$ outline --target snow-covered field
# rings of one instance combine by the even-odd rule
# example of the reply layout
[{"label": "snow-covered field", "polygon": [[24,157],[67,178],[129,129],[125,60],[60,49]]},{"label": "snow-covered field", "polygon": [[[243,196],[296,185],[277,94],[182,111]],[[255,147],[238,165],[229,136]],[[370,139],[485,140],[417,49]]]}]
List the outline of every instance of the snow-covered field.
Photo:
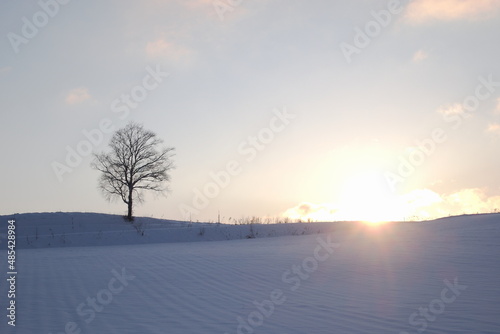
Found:
[{"label": "snow-covered field", "polygon": [[120,217],[94,214],[57,214],[17,214],[16,291],[16,327],[8,326],[8,297],[6,236],[8,216],[0,216],[0,273],[4,278],[0,284],[0,333],[221,333],[355,334],[360,333],[463,333],[486,334],[500,333],[500,215],[480,215],[456,217],[421,223],[394,223],[379,225],[356,223],[330,223],[232,226],[162,221],[146,218],[136,219],[135,227],[124,222]]}]

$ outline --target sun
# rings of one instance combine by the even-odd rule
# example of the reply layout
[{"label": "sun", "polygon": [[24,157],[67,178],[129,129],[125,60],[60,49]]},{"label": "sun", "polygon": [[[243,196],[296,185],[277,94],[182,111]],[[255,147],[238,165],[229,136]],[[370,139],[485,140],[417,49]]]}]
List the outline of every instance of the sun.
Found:
[{"label": "sun", "polygon": [[338,214],[342,216],[342,220],[361,221],[372,223],[379,223],[404,219],[406,208],[401,202],[396,195],[391,193],[387,186],[383,177],[377,171],[367,171],[354,175],[346,181],[342,188],[339,206]]},{"label": "sun", "polygon": [[[402,195],[392,192],[382,172],[378,169],[365,169],[361,171],[354,171],[344,179],[330,185],[331,192],[328,200],[320,204],[308,202],[303,202],[299,205],[286,211],[284,215],[293,219],[299,219],[303,221],[361,221],[371,224],[375,226],[385,222],[390,222],[403,221],[412,216],[416,208],[415,201],[407,195]],[[423,196],[416,196],[419,198]]]}]

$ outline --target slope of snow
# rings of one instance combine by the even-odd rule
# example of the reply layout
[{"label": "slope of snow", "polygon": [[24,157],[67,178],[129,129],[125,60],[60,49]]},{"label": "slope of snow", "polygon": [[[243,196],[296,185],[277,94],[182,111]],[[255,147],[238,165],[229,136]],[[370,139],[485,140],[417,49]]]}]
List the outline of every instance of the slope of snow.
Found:
[{"label": "slope of snow", "polygon": [[[313,333],[396,333],[462,333],[487,334],[500,333],[500,265],[500,215],[479,215],[449,218],[425,223],[394,223],[376,226],[372,225],[339,223],[317,224],[325,232],[319,234],[208,242],[187,242],[102,246],[19,249],[17,253],[18,275],[16,285],[17,327],[8,326],[6,316],[1,315],[0,333],[280,333],[298,334]],[[8,289],[4,280],[0,287],[0,310],[6,314],[6,297]],[[0,251],[0,271],[6,273],[6,250]],[[172,222],[172,230],[183,228],[178,223]],[[95,235],[91,232],[89,239],[94,240]],[[2,234],[6,226],[2,220]]]},{"label": "slope of snow", "polygon": [[[272,237],[290,235],[298,235],[325,232],[329,226],[320,223],[282,224],[263,225],[259,224],[235,225],[204,223],[193,223],[142,217],[136,217],[133,223],[126,222],[121,216],[91,213],[45,213],[19,214],[8,216],[0,216],[0,221],[16,220],[17,248],[34,248],[112,245],[133,244],[143,244],[175,242],[214,241],[251,238]],[[0,240],[5,239],[7,230],[2,230],[0,234]]]}]

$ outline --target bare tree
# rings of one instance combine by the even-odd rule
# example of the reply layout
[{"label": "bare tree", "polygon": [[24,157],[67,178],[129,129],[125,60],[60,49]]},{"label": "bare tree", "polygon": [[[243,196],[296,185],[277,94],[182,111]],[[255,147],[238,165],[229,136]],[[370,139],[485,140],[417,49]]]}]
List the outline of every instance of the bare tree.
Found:
[{"label": "bare tree", "polygon": [[99,186],[108,200],[118,197],[128,206],[127,217],[129,221],[133,221],[133,204],[135,199],[143,201],[142,190],[150,190],[161,193],[167,190],[166,184],[170,179],[169,171],[174,167],[171,159],[174,148],[159,147],[163,142],[155,133],[144,129],[142,125],[131,122],[124,128],[120,129],[114,133],[109,144],[111,152],[95,154],[91,167],[101,172]]}]

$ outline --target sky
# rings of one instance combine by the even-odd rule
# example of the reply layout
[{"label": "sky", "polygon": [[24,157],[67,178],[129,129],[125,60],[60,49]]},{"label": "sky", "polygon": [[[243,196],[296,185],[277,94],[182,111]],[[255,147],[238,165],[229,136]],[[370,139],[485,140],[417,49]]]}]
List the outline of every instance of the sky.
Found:
[{"label": "sky", "polygon": [[499,62],[500,0],[359,0],[347,1],[253,0],[182,0],[108,1],[31,0],[0,3],[0,58],[2,179],[0,214],[31,212],[81,212],[126,213],[125,203],[106,201],[98,188],[98,172],[91,168],[92,153],[106,151],[111,134],[132,120],[155,132],[175,153],[168,194],[146,194],[144,203],[135,205],[135,216],[206,221],[228,222],[245,217],[283,217],[307,220],[366,220],[370,221],[427,219],[464,213],[493,212],[500,207],[500,71]]}]

